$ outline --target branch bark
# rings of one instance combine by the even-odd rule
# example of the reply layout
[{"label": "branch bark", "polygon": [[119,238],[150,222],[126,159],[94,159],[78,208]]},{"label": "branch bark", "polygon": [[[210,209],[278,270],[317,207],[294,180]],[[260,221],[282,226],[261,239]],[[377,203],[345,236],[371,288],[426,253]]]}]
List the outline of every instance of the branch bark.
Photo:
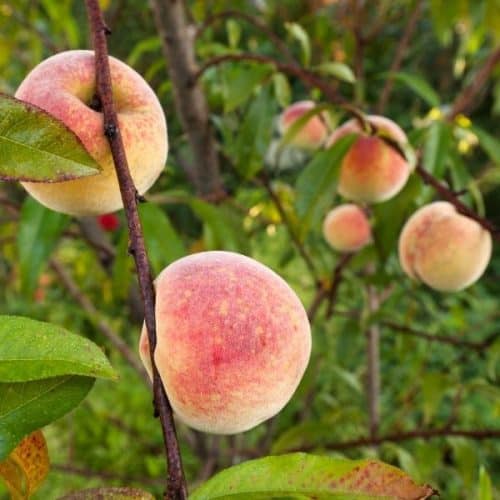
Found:
[{"label": "branch bark", "polygon": [[215,139],[209,116],[208,106],[201,86],[193,76],[197,70],[194,41],[195,37],[194,27],[188,23],[184,0],[150,0],[150,5],[154,15],[155,24],[162,43],[163,52],[168,62],[168,69],[173,86],[176,110],[192,150],[194,158],[195,187],[199,195],[203,198],[216,201],[224,196],[220,174],[219,161]]},{"label": "branch bark", "polygon": [[153,386],[155,413],[160,417],[168,464],[168,474],[166,498],[174,500],[186,500],[187,490],[171,407],[161,381],[153,356],[156,343],[155,296],[151,272],[145,246],[141,224],[137,210],[138,194],[131,177],[114,107],[106,36],[110,33],[105,23],[98,0],[85,0],[95,54],[96,76],[96,94],[101,104],[104,118],[103,131],[108,140],[113,157],[128,225],[130,241],[130,252],[134,258],[145,311],[145,322],[148,334],[153,375]]},{"label": "branch bark", "polygon": [[[378,433],[380,422],[380,391],[381,387],[380,374],[380,329],[378,324],[374,323],[369,326],[366,333],[367,341],[367,393],[369,420],[369,430],[371,438],[375,439]],[[376,289],[370,285],[367,290],[368,296],[368,306],[370,314],[376,313],[379,308],[380,302]]]}]

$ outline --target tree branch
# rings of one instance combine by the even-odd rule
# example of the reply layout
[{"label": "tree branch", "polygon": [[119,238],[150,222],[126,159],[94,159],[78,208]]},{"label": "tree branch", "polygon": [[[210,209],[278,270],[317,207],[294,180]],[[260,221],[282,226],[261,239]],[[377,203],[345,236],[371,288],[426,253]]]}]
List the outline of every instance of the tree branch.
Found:
[{"label": "tree branch", "polygon": [[335,306],[338,290],[342,280],[342,275],[344,270],[352,259],[354,255],[353,253],[347,253],[343,254],[339,261],[334,268],[333,273],[331,284],[328,294],[328,305],[327,310],[325,316],[326,319],[330,318],[333,312]]},{"label": "tree branch", "polygon": [[149,0],[152,9],[157,30],[162,42],[162,46],[165,57],[168,61],[168,69],[173,86],[175,107],[193,153],[195,166],[193,170],[195,174],[195,187],[199,195],[205,199],[218,200],[224,195],[220,174],[219,161],[215,139],[209,117],[208,106],[201,86],[193,76],[197,68],[194,44],[194,27],[188,24],[185,11],[185,2],[181,0]]},{"label": "tree branch", "polygon": [[186,500],[187,490],[171,407],[161,381],[154,359],[154,352],[156,344],[155,295],[150,268],[137,207],[137,192],[131,177],[114,107],[106,37],[109,33],[97,0],[86,0],[86,5],[95,53],[97,96],[101,102],[104,118],[104,131],[110,146],[115,166],[128,225],[130,241],[130,251],[134,258],[145,311],[145,322],[148,334],[153,375],[153,386],[155,413],[159,415],[162,428],[168,463],[168,476],[166,497],[173,500]]},{"label": "tree branch", "polygon": [[475,99],[479,92],[484,89],[488,79],[496,66],[500,61],[500,48],[496,48],[489,56],[482,67],[477,72],[471,83],[465,87],[455,100],[452,109],[446,118],[451,122],[459,114],[468,112],[472,108]]},{"label": "tree branch", "polygon": [[95,306],[74,281],[71,276],[61,263],[56,258],[50,258],[50,265],[58,277],[60,281],[72,297],[81,307],[87,314],[89,318],[101,332],[120,353],[130,365],[145,382],[150,387],[150,379],[141,362],[128,345],[109,325],[104,319],[100,318],[100,314]]},{"label": "tree branch", "polygon": [[392,74],[398,71],[406,54],[408,45],[415,31],[416,26],[422,10],[423,4],[422,0],[416,0],[416,4],[403,31],[403,35],[400,40],[390,67],[389,72],[390,74],[386,80],[377,105],[377,113],[382,114],[388,101],[394,85],[394,79]]}]

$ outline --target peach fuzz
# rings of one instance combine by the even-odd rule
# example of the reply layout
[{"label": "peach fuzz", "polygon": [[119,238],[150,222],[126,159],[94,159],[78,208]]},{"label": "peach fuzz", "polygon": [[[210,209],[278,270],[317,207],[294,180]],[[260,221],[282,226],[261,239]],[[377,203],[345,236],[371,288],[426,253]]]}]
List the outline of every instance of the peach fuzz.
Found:
[{"label": "peach fuzz", "polygon": [[[208,251],[188,256],[176,261],[163,270],[155,281],[156,299],[157,343],[154,355],[155,362],[173,408],[181,421],[198,430],[219,434],[231,434],[245,431],[277,414],[293,395],[307,366],[311,349],[311,335],[307,315],[298,297],[285,281],[270,269],[251,258],[232,252]],[[147,370],[151,372],[147,332],[143,326],[139,347],[140,356]]]},{"label": "peach fuzz", "polygon": [[331,210],[324,219],[323,226],[323,233],[324,237],[331,247],[340,252],[354,252],[359,250],[371,242],[372,238],[370,225],[367,217],[364,211],[358,206],[354,204],[343,204]]},{"label": "peach fuzz", "polygon": [[[122,202],[109,146],[106,138],[103,134],[103,114],[89,107],[95,92],[94,56],[92,51],[75,50],[60,53],[45,60],[31,71],[14,94],[17,98],[38,106],[66,124],[80,139],[93,158],[102,166],[102,172],[93,176],[57,183],[22,183],[26,190],[42,204],[54,210],[76,216],[105,214],[122,208]],[[166,122],[162,108],[156,96],[145,80],[131,68],[117,59],[110,57],[110,65],[115,107],[129,165],[134,182],[141,195],[155,182],[163,169],[166,161],[168,146]]]},{"label": "peach fuzz", "polygon": [[442,201],[429,204],[417,210],[407,221],[400,235],[399,242],[399,257],[401,266],[407,275],[414,279],[422,281],[432,288],[441,291],[459,291],[469,286],[478,280],[484,272],[490,260],[492,249],[492,235],[475,221],[458,213],[452,204]]},{"label": "peach fuzz", "polygon": [[[291,144],[304,149],[313,149],[321,147],[325,140],[327,135],[327,128],[323,120],[318,115],[314,115],[300,129],[291,140]],[[280,116],[278,124],[278,129],[282,135],[286,134],[292,125],[306,113],[313,109],[316,105],[313,101],[306,100],[295,103],[286,108]]]},{"label": "peach fuzz", "polygon": [[[384,201],[394,196],[403,188],[407,181],[410,173],[410,168],[407,162],[396,150],[379,137],[369,135],[362,130],[358,120],[351,119],[333,132],[327,142],[328,148],[347,134],[356,133],[360,134],[344,157],[341,166],[338,187],[338,192],[347,198],[358,202],[375,203]],[[399,143],[407,142],[406,136],[402,129],[394,122],[382,116],[370,115],[365,118],[380,133]]]}]

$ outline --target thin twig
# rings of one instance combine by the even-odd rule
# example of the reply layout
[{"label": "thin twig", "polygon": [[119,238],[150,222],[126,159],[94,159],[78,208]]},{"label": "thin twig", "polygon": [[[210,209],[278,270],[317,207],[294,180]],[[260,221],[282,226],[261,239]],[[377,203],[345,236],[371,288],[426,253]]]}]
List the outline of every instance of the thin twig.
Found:
[{"label": "thin twig", "polygon": [[284,55],[289,62],[294,63],[296,62],[286,43],[257,18],[243,12],[235,10],[229,10],[220,12],[209,17],[199,26],[194,37],[197,39],[202,36],[205,30],[217,22],[229,18],[237,18],[245,21],[259,30],[263,33],[271,40],[275,47],[279,49],[281,55]]},{"label": "thin twig", "polygon": [[451,110],[447,117],[448,121],[453,121],[457,115],[468,112],[472,107],[477,96],[484,88],[491,74],[495,68],[500,62],[500,48],[496,48],[489,56],[482,67],[477,72],[471,83],[462,90],[455,100]]},{"label": "thin twig", "polygon": [[133,256],[136,266],[139,284],[144,305],[145,319],[149,342],[153,377],[153,387],[155,412],[160,418],[168,464],[168,475],[166,497],[173,500],[186,500],[187,490],[171,407],[155,364],[154,355],[156,344],[155,296],[150,268],[137,207],[138,195],[130,173],[114,107],[106,37],[109,33],[100,8],[98,0],[86,0],[86,5],[95,53],[97,96],[101,104],[104,117],[104,132],[109,142],[115,166],[128,225],[130,241],[130,252]]},{"label": "thin twig", "polygon": [[333,273],[332,280],[328,294],[328,304],[325,316],[326,319],[330,318],[333,312],[335,306],[338,290],[341,283],[342,279],[343,272],[355,254],[351,253],[346,253],[341,257],[339,261],[334,268]]},{"label": "thin twig", "polygon": [[480,216],[462,202],[459,199],[453,191],[427,171],[420,163],[418,163],[415,170],[425,183],[433,187],[440,195],[443,198],[455,206],[458,212],[476,221],[487,230],[491,232],[493,239],[500,240],[500,230],[486,218]]},{"label": "thin twig", "polygon": [[[371,323],[368,327],[366,332],[367,346],[367,381],[366,385],[368,405],[369,423],[369,431],[372,439],[376,437],[378,433],[380,422],[380,392],[381,388],[380,367],[380,329],[378,323]],[[377,291],[374,286],[370,285],[367,287],[368,301],[368,308],[371,316],[379,310],[380,302]]]},{"label": "thin twig", "polygon": [[103,335],[120,353],[129,364],[145,382],[150,387],[150,379],[141,362],[125,341],[119,336],[101,316],[99,312],[86,294],[80,289],[62,263],[52,257],[49,262],[51,267],[57,275],[60,281],[72,297],[81,307],[87,314],[89,318],[96,326]]},{"label": "thin twig", "polygon": [[382,114],[388,101],[393,88],[394,82],[393,74],[399,70],[406,54],[409,43],[414,33],[422,10],[423,4],[422,0],[417,0],[414,8],[410,15],[401,37],[389,70],[389,75],[382,90],[376,109],[378,114]]}]

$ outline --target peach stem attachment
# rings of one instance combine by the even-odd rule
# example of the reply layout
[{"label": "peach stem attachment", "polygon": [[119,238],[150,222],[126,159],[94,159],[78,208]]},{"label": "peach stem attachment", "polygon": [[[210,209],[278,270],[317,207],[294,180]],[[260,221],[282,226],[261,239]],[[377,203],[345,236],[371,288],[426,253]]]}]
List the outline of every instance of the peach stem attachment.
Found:
[{"label": "peach stem attachment", "polygon": [[172,409],[156,368],[153,355],[156,343],[155,295],[149,262],[145,247],[142,229],[137,208],[139,197],[130,174],[112,96],[112,89],[106,36],[110,34],[110,29],[106,26],[98,0],[86,0],[86,6],[95,54],[96,74],[96,95],[101,104],[104,117],[104,132],[109,142],[115,166],[127,221],[130,241],[129,251],[134,258],[144,307],[145,322],[147,327],[153,373],[153,385],[155,416],[159,416],[162,428],[168,464],[168,473],[166,498],[170,500],[187,500],[187,490],[179,447],[173,419]]}]

